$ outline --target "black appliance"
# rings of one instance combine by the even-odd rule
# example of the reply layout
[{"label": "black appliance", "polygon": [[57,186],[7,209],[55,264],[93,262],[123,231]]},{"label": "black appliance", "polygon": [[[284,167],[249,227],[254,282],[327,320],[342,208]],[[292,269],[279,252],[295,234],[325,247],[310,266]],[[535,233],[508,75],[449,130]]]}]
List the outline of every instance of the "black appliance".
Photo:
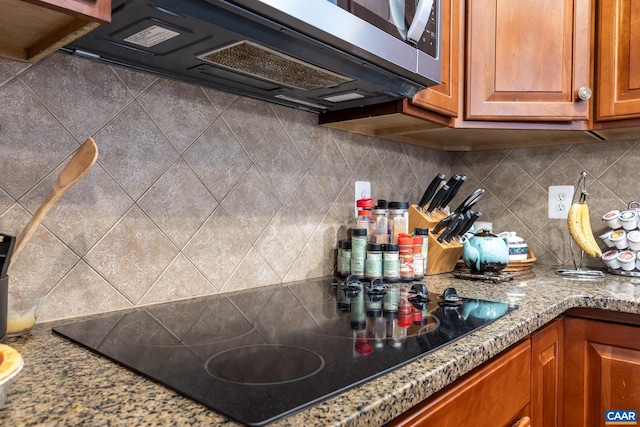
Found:
[{"label": "black appliance", "polygon": [[441,82],[440,37],[440,0],[420,0],[417,6],[414,0],[405,0],[412,6],[405,12],[404,0],[400,0],[401,6],[392,8],[395,23],[390,30],[382,30],[376,21],[368,22],[349,6],[343,9],[333,1],[315,0],[112,0],[112,21],[62,48],[64,52],[79,55],[109,64],[120,65],[163,76],[316,112],[344,109],[411,97],[419,90]]},{"label": "black appliance", "polygon": [[452,287],[442,295],[429,294],[423,284],[389,286],[378,283],[368,284],[353,280],[338,282],[326,278],[306,282],[160,304],[82,320],[54,327],[54,331],[157,381],[231,418],[248,425],[263,425],[302,409],[410,362],[485,325],[515,309],[506,303],[460,298]]}]

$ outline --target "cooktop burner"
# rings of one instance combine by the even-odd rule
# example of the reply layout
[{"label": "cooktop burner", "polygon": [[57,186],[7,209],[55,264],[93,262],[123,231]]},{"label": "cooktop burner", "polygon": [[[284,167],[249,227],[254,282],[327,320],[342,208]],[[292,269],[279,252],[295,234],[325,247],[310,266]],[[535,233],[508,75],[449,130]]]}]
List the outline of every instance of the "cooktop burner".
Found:
[{"label": "cooktop burner", "polygon": [[430,294],[422,283],[399,284],[365,283],[353,279],[337,282],[327,278],[304,282],[149,306],[77,321],[56,327],[54,331],[244,424],[262,426],[410,362],[485,325],[515,309],[506,303],[463,298],[451,287],[441,295]]}]

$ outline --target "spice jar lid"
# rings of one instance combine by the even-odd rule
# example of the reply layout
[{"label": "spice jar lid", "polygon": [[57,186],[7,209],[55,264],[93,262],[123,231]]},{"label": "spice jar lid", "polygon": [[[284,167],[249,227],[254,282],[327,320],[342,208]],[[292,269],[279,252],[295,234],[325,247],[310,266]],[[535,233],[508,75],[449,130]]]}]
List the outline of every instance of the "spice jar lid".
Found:
[{"label": "spice jar lid", "polygon": [[396,243],[389,243],[383,245],[383,250],[386,251],[398,251],[398,244]]},{"label": "spice jar lid", "polygon": [[409,209],[409,202],[407,201],[391,201],[393,202],[389,202],[389,209]]},{"label": "spice jar lid", "polygon": [[429,229],[425,228],[415,228],[414,231],[414,235],[423,236],[428,236],[429,232]]},{"label": "spice jar lid", "polygon": [[382,244],[370,243],[367,246],[367,250],[370,251],[382,251],[383,247],[383,245]]},{"label": "spice jar lid", "polygon": [[424,238],[421,236],[414,236],[413,238],[413,242],[414,244],[418,244],[422,245]]},{"label": "spice jar lid", "polygon": [[351,231],[352,236],[366,236],[367,234],[367,230],[364,228],[361,229],[357,228],[352,228]]},{"label": "spice jar lid", "polygon": [[373,199],[371,198],[361,198],[363,199],[359,199],[356,201],[357,207],[367,208],[371,208],[374,206]]},{"label": "spice jar lid", "polygon": [[401,245],[412,245],[413,243],[413,236],[412,236],[408,234],[402,233],[398,235],[398,244]]}]

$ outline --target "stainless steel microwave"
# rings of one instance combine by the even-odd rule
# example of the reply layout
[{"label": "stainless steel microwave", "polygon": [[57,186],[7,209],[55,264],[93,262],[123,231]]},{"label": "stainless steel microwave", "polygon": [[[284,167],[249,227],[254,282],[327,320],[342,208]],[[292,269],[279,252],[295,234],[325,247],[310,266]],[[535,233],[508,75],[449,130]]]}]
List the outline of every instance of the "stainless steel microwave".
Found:
[{"label": "stainless steel microwave", "polygon": [[163,76],[316,112],[336,110],[374,104],[396,99],[412,97],[417,91],[440,82],[441,75],[440,52],[440,0],[122,0],[112,0],[112,21],[64,47],[62,51],[115,65],[119,65]]}]

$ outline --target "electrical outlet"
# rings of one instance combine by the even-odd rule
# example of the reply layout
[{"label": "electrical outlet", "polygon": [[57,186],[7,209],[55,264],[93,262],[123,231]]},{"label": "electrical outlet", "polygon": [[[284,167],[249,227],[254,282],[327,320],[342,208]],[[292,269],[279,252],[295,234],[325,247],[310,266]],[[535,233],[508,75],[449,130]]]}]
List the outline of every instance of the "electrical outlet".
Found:
[{"label": "electrical outlet", "polygon": [[570,185],[562,185],[558,186],[549,186],[548,197],[548,217],[551,219],[567,219],[568,215],[568,211],[572,202],[574,191],[574,187]]},{"label": "electrical outlet", "polygon": [[354,212],[354,217],[357,217],[357,206],[356,204],[357,200],[364,198],[371,198],[371,183],[368,181],[355,181],[355,189]]}]

